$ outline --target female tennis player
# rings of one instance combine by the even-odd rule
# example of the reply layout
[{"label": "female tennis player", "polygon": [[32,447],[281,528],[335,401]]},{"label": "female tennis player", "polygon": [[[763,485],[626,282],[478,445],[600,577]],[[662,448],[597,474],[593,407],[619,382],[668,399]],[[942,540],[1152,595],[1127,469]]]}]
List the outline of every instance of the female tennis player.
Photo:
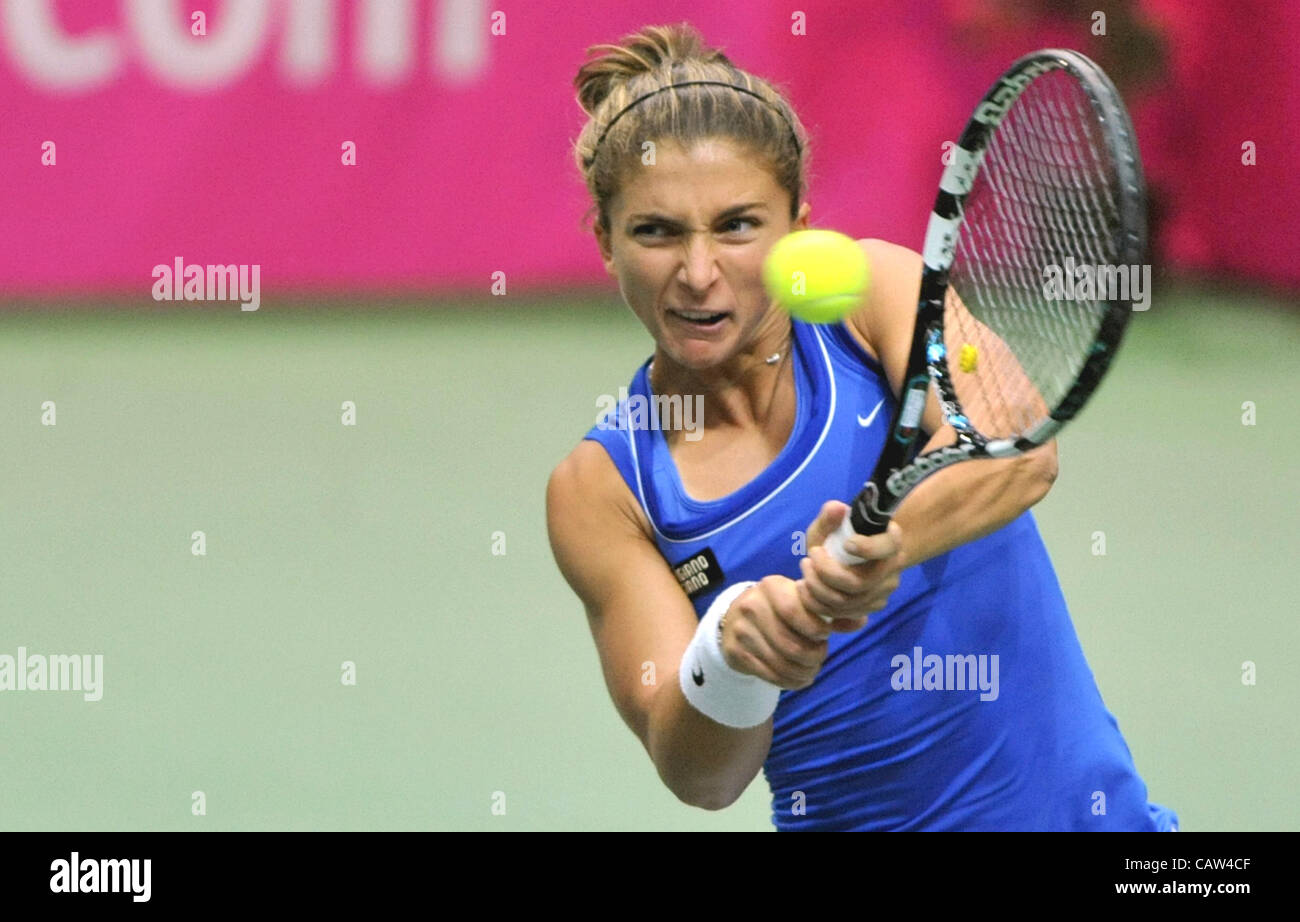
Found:
[{"label": "female tennis player", "polygon": [[[807,135],[789,104],[769,83],[739,69],[684,25],[646,28],[582,64],[574,84],[589,119],[576,142],[576,159],[595,203],[595,235],[603,263],[654,342],[653,354],[632,378],[627,399],[598,423],[550,476],[547,498],[549,534],[558,566],[585,606],[612,701],[646,748],[663,782],[683,802],[716,811],[735,802],[762,768],[772,791],[772,821],[780,830],[1176,830],[1173,812],[1152,802],[1087,664],[1029,508],[1047,493],[1057,473],[1054,443],[1018,458],[958,465],[929,478],[904,500],[887,532],[845,546],[865,563],[842,566],[823,547],[882,447],[903,381],[922,267],[918,253],[882,241],[862,240],[874,272],[867,301],[841,325],[814,326],[793,320],[766,296],[760,275],[764,255],[781,236],[809,225]],[[703,424],[693,432],[652,411],[702,397]],[[932,396],[924,417],[924,433],[936,443],[953,439]]]}]

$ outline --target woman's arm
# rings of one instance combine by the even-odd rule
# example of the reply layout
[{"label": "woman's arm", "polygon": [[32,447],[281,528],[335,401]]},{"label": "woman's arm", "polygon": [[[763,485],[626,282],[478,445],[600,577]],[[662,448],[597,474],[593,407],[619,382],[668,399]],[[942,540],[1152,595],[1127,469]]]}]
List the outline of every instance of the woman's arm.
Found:
[{"label": "woman's arm", "polygon": [[584,441],[552,472],[547,489],[548,528],[554,556],[567,581],[584,604],[608,689],[621,716],[643,743],[665,785],[684,803],[712,810],[726,808],[741,795],[761,769],[771,743],[772,721],[742,731],[721,725],[695,709],[683,696],[677,676],[681,658],[697,629],[698,620],[689,601],[650,536],[649,523],[603,448],[594,441]]},{"label": "woman's arm", "polygon": [[[903,567],[912,566],[997,530],[1015,519],[1047,494],[1057,475],[1055,440],[1017,458],[984,459],[954,465],[932,475],[913,489],[901,503],[894,518],[902,528]],[[942,425],[923,450],[954,442],[957,434],[950,426]]]},{"label": "woman's arm", "polygon": [[[985,535],[1009,523],[1047,494],[1057,474],[1056,446],[1054,441],[1016,458],[980,460],[956,465],[938,472],[917,486],[900,504],[895,519],[902,529],[904,565],[911,566]],[[847,326],[866,350],[880,361],[895,396],[900,395],[911,346],[923,263],[920,253],[878,240],[861,240],[873,269],[872,291],[866,305],[848,318]],[[923,416],[922,429],[933,434],[922,450],[955,442],[956,432],[943,422],[942,410],[931,388]]]}]

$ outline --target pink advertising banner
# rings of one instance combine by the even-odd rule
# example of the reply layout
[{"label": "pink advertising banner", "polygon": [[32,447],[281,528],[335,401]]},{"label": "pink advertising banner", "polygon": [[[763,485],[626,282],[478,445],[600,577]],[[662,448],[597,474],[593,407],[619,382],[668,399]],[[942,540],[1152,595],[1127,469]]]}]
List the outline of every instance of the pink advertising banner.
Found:
[{"label": "pink advertising banner", "polygon": [[1258,0],[1246,22],[1237,3],[1151,0],[1098,34],[1089,13],[1026,15],[1036,4],[811,0],[796,5],[771,2],[482,2],[475,0],[211,0],[203,5],[163,0],[0,0],[0,146],[4,207],[0,209],[0,297],[151,290],[154,266],[183,263],[259,266],[263,292],[487,290],[494,272],[504,271],[513,289],[605,281],[593,243],[579,221],[589,204],[569,151],[583,118],[571,82],[588,45],[612,41],[644,25],[689,20],[739,64],[784,86],[813,135],[813,223],[918,247],[944,151],[987,84],[1018,54],[1051,44],[1075,47],[1133,73],[1129,90],[1155,202],[1158,256],[1167,266],[1299,284],[1296,147],[1300,111],[1300,5]]}]

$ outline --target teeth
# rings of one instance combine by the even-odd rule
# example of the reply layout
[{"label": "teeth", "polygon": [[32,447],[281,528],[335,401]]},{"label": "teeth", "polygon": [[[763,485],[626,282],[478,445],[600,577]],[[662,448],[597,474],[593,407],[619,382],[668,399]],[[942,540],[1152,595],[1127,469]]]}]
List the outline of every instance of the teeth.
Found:
[{"label": "teeth", "polygon": [[681,309],[673,312],[688,319],[697,320],[701,320],[710,318],[721,315],[717,312],[709,312],[682,310]]}]

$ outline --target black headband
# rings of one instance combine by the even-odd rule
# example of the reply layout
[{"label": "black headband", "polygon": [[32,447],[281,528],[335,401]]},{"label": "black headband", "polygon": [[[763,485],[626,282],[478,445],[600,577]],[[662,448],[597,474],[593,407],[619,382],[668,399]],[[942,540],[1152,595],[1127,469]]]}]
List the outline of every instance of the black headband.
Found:
[{"label": "black headband", "polygon": [[789,119],[781,109],[759,94],[746,88],[722,81],[700,80],[671,84],[658,88],[635,99],[614,116],[606,125],[594,147],[592,155],[585,162],[589,165],[593,163],[602,143],[610,130],[623,114],[642,101],[656,94],[676,87],[702,85],[713,85],[727,87],[754,97],[770,107],[780,115],[789,128],[797,154],[801,156],[802,150],[798,137]]}]

